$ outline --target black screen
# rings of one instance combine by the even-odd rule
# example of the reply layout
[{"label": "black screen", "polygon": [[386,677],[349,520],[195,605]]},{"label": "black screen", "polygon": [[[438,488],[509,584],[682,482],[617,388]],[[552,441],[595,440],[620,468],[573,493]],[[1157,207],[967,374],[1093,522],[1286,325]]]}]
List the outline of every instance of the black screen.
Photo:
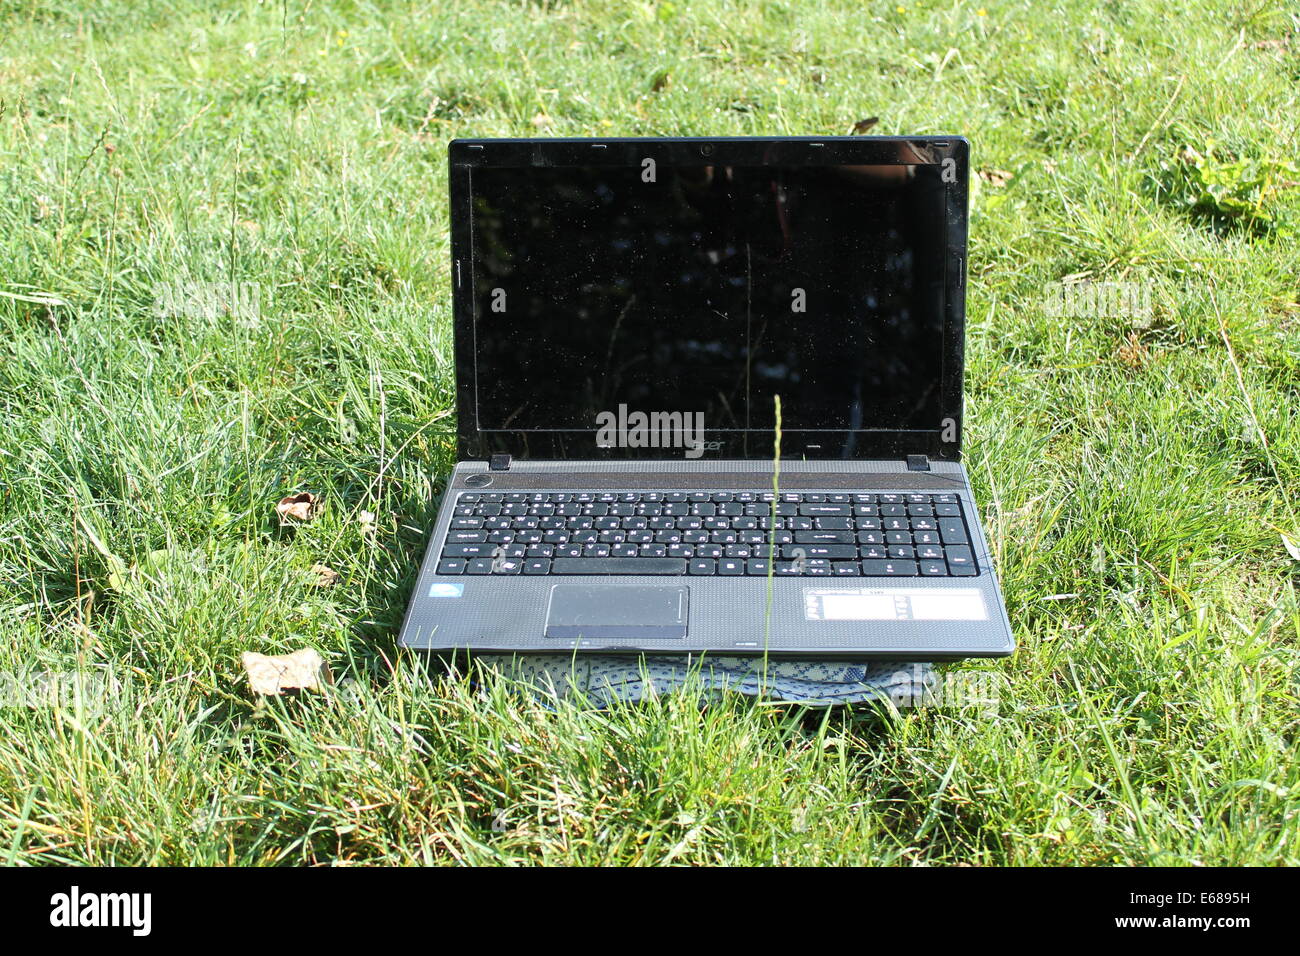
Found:
[{"label": "black screen", "polygon": [[944,302],[946,197],[940,167],[926,165],[698,166],[475,168],[471,182],[477,425],[482,430],[594,430],[599,415],[624,405],[632,411],[702,413],[706,432],[773,429],[775,396],[780,394],[786,430],[939,429]]}]

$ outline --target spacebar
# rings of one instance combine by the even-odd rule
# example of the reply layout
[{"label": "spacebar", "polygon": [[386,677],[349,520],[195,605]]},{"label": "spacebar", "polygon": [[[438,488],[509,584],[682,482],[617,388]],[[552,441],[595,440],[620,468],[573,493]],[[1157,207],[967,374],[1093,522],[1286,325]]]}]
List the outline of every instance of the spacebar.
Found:
[{"label": "spacebar", "polygon": [[551,574],[582,575],[606,575],[613,574],[636,575],[684,575],[686,571],[686,560],[682,558],[615,558],[609,559],[589,558],[557,558],[552,561]]}]

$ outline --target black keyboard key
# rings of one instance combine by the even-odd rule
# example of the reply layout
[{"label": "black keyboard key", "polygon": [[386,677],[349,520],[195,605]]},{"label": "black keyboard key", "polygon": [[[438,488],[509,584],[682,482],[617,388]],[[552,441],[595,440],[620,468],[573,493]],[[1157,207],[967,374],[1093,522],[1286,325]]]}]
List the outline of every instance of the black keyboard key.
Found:
[{"label": "black keyboard key", "polygon": [[941,560],[923,560],[919,562],[920,574],[923,576],[947,576],[948,572],[947,564]]},{"label": "black keyboard key", "polygon": [[916,561],[874,560],[862,560],[862,568],[864,576],[885,576],[889,577],[906,576],[915,576],[919,573]]},{"label": "black keyboard key", "polygon": [[953,503],[940,503],[935,505],[934,512],[938,517],[959,517],[961,513],[960,505]]},{"label": "black keyboard key", "polygon": [[441,575],[456,575],[461,574],[465,571],[466,565],[466,559],[460,558],[450,558],[440,560],[437,569],[437,573]]},{"label": "black keyboard key", "polygon": [[767,559],[751,559],[746,562],[746,574],[753,576],[767,576],[769,565]]},{"label": "black keyboard key", "polygon": [[947,560],[950,567],[968,567],[973,570],[975,566],[973,555],[970,548],[966,546],[953,545],[947,548],[946,553]]},{"label": "black keyboard key", "polygon": [[450,544],[444,547],[442,557],[479,557],[492,555],[496,545],[489,543],[477,543],[473,544]]},{"label": "black keyboard key", "polygon": [[818,530],[851,530],[853,526],[853,520],[850,518],[842,518],[823,517],[815,519]]},{"label": "black keyboard key", "polygon": [[487,532],[480,530],[459,530],[453,529],[448,533],[447,540],[447,544],[483,543],[487,541]]},{"label": "black keyboard key", "polygon": [[689,561],[688,566],[689,573],[693,575],[712,575],[716,573],[716,562],[711,559],[704,559],[698,558]]},{"label": "black keyboard key", "polygon": [[493,558],[475,558],[468,561],[465,573],[472,575],[486,575],[492,573]]},{"label": "black keyboard key", "polygon": [[945,545],[956,544],[960,545],[969,543],[963,521],[959,518],[943,518],[938,521],[940,534]]},{"label": "black keyboard key", "polygon": [[803,531],[794,533],[794,541],[798,544],[854,544],[855,538],[853,531],[843,530],[816,530],[814,531]]},{"label": "black keyboard key", "polygon": [[832,562],[832,571],[834,576],[861,576],[860,568],[857,562]]},{"label": "black keyboard key", "polygon": [[741,575],[745,573],[745,569],[746,561],[742,559],[724,559],[717,562],[717,567],[719,575]]},{"label": "black keyboard key", "polygon": [[627,559],[567,558],[557,558],[552,563],[552,573],[567,575],[601,575],[616,574],[639,575],[682,575],[686,573],[686,560],[671,558],[658,559],[642,558]]},{"label": "black keyboard key", "polygon": [[854,559],[858,556],[856,547],[852,545],[830,545],[796,544],[781,547],[781,559],[793,559],[801,556],[808,559],[822,558],[827,559]]},{"label": "black keyboard key", "polygon": [[852,506],[844,505],[816,504],[805,504],[799,507],[799,514],[807,516],[820,517],[852,517]]}]

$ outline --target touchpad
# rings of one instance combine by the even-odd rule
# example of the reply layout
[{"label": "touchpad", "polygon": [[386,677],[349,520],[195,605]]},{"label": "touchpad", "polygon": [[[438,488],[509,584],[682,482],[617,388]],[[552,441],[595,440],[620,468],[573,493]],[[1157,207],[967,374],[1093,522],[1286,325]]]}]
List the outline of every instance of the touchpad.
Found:
[{"label": "touchpad", "polygon": [[684,586],[555,585],[552,589],[544,634],[547,638],[644,640],[685,639],[689,607],[689,590]]}]

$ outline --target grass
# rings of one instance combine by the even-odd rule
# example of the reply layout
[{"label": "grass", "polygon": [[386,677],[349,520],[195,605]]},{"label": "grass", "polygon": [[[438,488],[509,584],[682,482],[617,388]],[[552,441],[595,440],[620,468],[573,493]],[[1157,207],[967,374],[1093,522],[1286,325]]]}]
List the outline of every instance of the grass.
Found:
[{"label": "grass", "polygon": [[[0,712],[0,854],[11,863],[565,863],[1294,864],[1300,861],[1300,771],[1297,759],[1298,571],[1280,535],[1300,542],[1300,178],[1295,171],[1300,15],[1292,4],[897,2],[465,2],[426,9],[395,2],[246,2],[0,0],[0,669],[11,688]],[[478,684],[398,651],[394,638],[453,449],[445,150],[451,136],[840,133],[869,115],[882,133],[965,133],[974,147],[967,381],[967,459],[1021,649],[1010,661],[954,666],[1007,677],[997,716],[946,709],[809,712],[730,699],[704,706],[689,694],[601,712],[570,702],[550,711],[497,680]],[[243,685],[240,652],[318,648],[342,683],[334,692],[255,705]],[[1056,283],[1081,279],[1138,285],[1152,300],[1144,315],[1078,315],[1049,308]],[[159,315],[160,288],[229,281],[257,283],[257,318],[207,308]],[[121,691],[54,707],[13,701],[34,673],[107,675]],[[322,516],[297,530],[277,527],[274,502],[304,488],[323,496]],[[341,573],[334,588],[314,587],[318,562]]]}]

